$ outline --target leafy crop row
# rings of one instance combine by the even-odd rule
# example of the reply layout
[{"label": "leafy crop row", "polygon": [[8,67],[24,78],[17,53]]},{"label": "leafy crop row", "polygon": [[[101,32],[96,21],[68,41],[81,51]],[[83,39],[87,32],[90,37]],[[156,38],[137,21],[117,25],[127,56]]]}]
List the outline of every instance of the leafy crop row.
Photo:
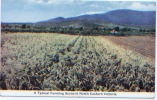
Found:
[{"label": "leafy crop row", "polygon": [[[121,55],[117,49],[122,50],[118,47],[113,47],[113,45],[107,41],[103,40],[99,37],[87,36],[65,36],[56,34],[42,35],[14,35],[13,36],[7,35],[1,38],[5,40],[2,46],[2,62],[3,69],[0,73],[0,85],[1,89],[15,90],[55,90],[84,91],[114,91],[151,92],[155,92],[155,68],[150,64],[141,59],[138,59],[144,64],[134,63],[134,59],[137,59],[128,54],[127,56]],[[9,53],[5,54],[5,50],[10,50]],[[18,51],[10,51],[16,49]],[[30,44],[25,44],[29,42],[29,40]],[[122,52],[127,54],[127,52]],[[130,60],[128,56],[130,56]]]}]

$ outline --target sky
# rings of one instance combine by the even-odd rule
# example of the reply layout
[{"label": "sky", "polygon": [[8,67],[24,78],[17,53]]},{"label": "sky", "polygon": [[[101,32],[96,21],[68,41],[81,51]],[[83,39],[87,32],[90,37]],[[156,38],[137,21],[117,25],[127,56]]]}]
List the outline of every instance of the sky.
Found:
[{"label": "sky", "polygon": [[1,22],[36,22],[50,19],[58,17],[65,17],[63,18],[73,17],[81,15],[88,14],[105,13],[112,10],[123,9],[129,9],[143,11],[155,11],[156,7],[156,2],[150,1],[152,2],[146,1],[115,1],[93,0],[1,0]]}]

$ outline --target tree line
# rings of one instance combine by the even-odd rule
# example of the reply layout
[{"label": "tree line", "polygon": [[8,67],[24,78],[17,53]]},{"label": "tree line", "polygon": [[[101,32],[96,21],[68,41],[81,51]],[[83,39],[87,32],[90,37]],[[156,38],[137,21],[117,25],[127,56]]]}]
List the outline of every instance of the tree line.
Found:
[{"label": "tree line", "polygon": [[35,26],[31,25],[24,24],[20,25],[10,25],[6,24],[8,25],[2,25],[1,27],[1,31],[4,32],[24,32],[41,33],[57,33],[66,34],[77,35],[75,34],[80,35],[114,35],[118,36],[133,35],[154,35],[155,33],[155,29],[146,29],[138,28],[134,29],[136,28],[126,27],[120,28],[119,26],[113,27],[109,28],[111,27],[93,27],[89,28],[85,27],[48,27],[33,25]]}]

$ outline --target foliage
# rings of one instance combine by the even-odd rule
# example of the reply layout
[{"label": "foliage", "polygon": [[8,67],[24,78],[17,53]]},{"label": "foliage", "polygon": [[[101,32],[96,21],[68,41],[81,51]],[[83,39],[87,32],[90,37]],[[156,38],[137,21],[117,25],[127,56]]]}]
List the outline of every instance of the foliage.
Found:
[{"label": "foliage", "polygon": [[55,90],[59,91],[63,90],[70,91],[119,91],[128,92],[126,91],[135,92],[155,92],[155,67],[150,64],[148,60],[144,59],[144,57],[140,55],[123,49],[118,46],[111,43],[107,40],[102,37],[98,36],[71,35],[59,34],[25,34],[27,33],[20,34],[16,34],[4,34],[2,37],[3,42],[2,49],[2,71],[4,71],[0,73],[0,85],[1,89],[16,90]]},{"label": "foliage", "polygon": [[[94,26],[90,28],[86,27],[74,27],[70,26],[69,28],[69,26],[65,27],[59,27],[43,26],[27,24],[15,25],[20,27],[22,28],[16,28],[13,23],[13,25],[11,24],[12,25],[7,24],[7,25],[4,26],[9,26],[6,28],[2,28],[2,32],[23,32],[44,33],[42,32],[49,33],[58,33],[63,34],[80,35],[95,35],[93,36],[100,35],[107,35],[124,36],[141,35],[154,35],[155,31],[155,29],[146,29],[140,28],[126,27],[122,26],[124,27],[118,27],[120,26],[114,27],[94,27]],[[112,34],[111,31],[114,30],[118,32],[117,34]],[[10,25],[11,28],[9,28]]]}]

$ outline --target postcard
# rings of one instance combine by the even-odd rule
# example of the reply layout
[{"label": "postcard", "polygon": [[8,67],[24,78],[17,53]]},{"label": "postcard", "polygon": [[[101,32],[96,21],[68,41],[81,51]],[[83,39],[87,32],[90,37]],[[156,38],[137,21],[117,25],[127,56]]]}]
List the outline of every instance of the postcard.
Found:
[{"label": "postcard", "polygon": [[39,96],[54,97],[79,97],[113,98],[155,98],[155,49],[156,27],[156,1],[113,1],[99,0],[101,1],[93,0],[1,0],[1,6],[1,54],[0,79],[0,97],[29,96],[34,96],[41,97]]}]

